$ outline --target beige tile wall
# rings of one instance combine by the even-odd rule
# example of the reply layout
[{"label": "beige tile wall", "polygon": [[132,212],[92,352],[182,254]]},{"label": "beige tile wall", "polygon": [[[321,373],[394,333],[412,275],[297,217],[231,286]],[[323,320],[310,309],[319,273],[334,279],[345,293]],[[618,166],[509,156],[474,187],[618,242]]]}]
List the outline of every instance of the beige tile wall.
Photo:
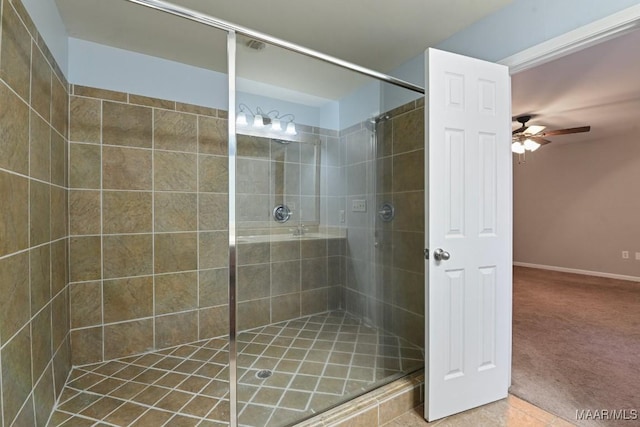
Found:
[{"label": "beige tile wall", "polygon": [[227,230],[228,226],[227,125],[227,112],[123,93],[78,86],[74,86],[70,98],[70,158],[69,181],[70,237],[70,310],[72,359],[74,364],[86,364],[227,334],[228,328]]},{"label": "beige tile wall", "polygon": [[278,241],[261,243],[246,243],[238,245],[238,271],[237,278],[238,300],[238,329],[243,330],[340,308],[339,289],[342,283],[338,273],[340,258],[343,253],[344,239],[316,239],[312,240]]},{"label": "beige tile wall", "polygon": [[0,10],[0,294],[0,425],[33,426],[45,425],[55,401],[60,394],[70,368],[67,262],[67,144],[68,84],[19,0],[2,0]]},{"label": "beige tile wall", "polygon": [[[292,234],[291,229],[303,223],[311,231],[317,231],[319,225],[329,225],[320,210],[326,210],[328,196],[322,187],[321,168],[326,166],[325,158],[328,145],[338,146],[337,132],[298,124],[296,136],[291,137],[291,143],[283,144],[270,138],[254,135],[238,135],[237,225],[239,236],[269,233]],[[242,244],[238,245],[238,326],[241,330],[340,308],[339,291],[342,281],[340,259],[344,251],[344,239],[318,239]],[[291,219],[282,225],[271,218],[272,209],[281,202],[290,207],[292,212]]]},{"label": "beige tile wall", "polygon": [[[74,86],[70,101],[70,169],[69,173],[70,245],[71,344],[74,365],[88,363],[228,334],[227,216],[228,190],[226,112],[93,88]],[[240,245],[238,252],[238,323],[241,330],[339,307],[340,261],[344,246],[343,241],[322,240],[317,242],[292,242]],[[270,226],[268,203],[287,195],[269,183],[270,169],[279,159],[269,157],[289,148],[262,138],[241,136],[238,143],[239,165],[247,164],[239,187],[239,204],[243,196],[261,212],[262,221],[241,217],[241,226]],[[318,129],[302,127],[299,138],[329,138]],[[265,206],[255,206],[257,193],[265,196]],[[249,206],[239,206],[242,215],[252,215]],[[262,162],[267,166],[263,172],[259,166]]]},{"label": "beige tile wall", "polygon": [[[424,346],[424,263],[422,255],[424,244],[424,102],[422,98],[388,112],[390,119],[377,125],[377,146],[375,152],[366,149],[370,130],[364,123],[341,132],[341,139],[345,145],[343,160],[347,185],[346,196],[348,239],[345,257],[345,276],[344,300],[347,311],[368,319],[375,324],[400,336],[419,346]],[[364,199],[376,209],[387,201],[395,206],[395,218],[392,222],[372,221],[371,216],[350,211],[351,200]]]}]

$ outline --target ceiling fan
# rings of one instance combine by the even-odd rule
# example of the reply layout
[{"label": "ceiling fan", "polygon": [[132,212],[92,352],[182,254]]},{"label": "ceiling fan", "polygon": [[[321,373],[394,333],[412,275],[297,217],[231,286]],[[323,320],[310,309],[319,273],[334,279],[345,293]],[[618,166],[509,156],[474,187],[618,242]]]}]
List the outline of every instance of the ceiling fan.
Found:
[{"label": "ceiling fan", "polygon": [[589,132],[591,127],[587,126],[555,130],[545,132],[545,126],[535,125],[527,126],[527,122],[533,117],[530,115],[523,115],[516,118],[516,121],[520,123],[521,127],[512,131],[512,152],[519,154],[523,154],[527,151],[535,151],[542,145],[552,142],[547,137],[578,133]]}]

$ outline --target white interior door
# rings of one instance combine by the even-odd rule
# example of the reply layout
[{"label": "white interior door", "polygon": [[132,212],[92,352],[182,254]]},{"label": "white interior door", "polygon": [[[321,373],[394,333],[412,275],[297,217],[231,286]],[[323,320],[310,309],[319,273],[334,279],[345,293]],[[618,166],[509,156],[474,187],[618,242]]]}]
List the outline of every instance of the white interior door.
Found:
[{"label": "white interior door", "polygon": [[430,254],[426,264],[426,341],[427,346],[425,416],[430,421],[507,397],[510,380],[511,357],[512,229],[512,173],[510,113],[510,79],[507,67],[428,48],[426,55],[427,90],[425,170],[427,197],[426,239]]}]

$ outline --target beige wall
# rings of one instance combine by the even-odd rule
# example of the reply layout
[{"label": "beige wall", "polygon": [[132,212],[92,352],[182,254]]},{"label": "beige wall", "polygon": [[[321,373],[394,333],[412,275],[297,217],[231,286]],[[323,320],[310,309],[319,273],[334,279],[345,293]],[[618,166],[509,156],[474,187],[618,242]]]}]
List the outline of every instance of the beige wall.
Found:
[{"label": "beige wall", "polygon": [[[570,143],[560,143],[562,137],[556,138],[557,143],[550,144],[527,156],[525,165],[514,162],[514,261],[628,276],[640,277],[640,261],[635,260],[635,252],[640,252],[640,147],[637,129],[601,140],[580,140]],[[620,253],[624,250],[630,251],[630,259],[623,260]]]},{"label": "beige wall", "polygon": [[4,0],[2,6],[0,58],[0,362],[1,393],[0,406],[5,426],[44,426],[70,370],[67,262],[67,193],[66,161],[68,85],[20,2]]}]

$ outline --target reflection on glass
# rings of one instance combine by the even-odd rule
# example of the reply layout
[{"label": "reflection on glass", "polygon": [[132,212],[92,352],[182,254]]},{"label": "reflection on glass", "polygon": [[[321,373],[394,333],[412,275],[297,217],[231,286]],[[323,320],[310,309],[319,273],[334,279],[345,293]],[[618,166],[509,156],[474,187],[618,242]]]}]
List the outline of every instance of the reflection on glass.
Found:
[{"label": "reflection on glass", "polygon": [[[286,233],[289,228],[304,224],[308,228],[318,229],[320,225],[320,166],[319,149],[320,141],[317,136],[301,132],[301,141],[296,141],[258,136],[238,135],[238,159],[237,200],[238,206],[237,225],[240,237],[256,234]],[[290,219],[284,222],[274,222],[266,213],[273,213],[274,208],[283,204],[290,210]]]},{"label": "reflection on glass", "polygon": [[[239,38],[238,52],[237,159],[236,190],[238,244],[238,413],[240,425],[281,426],[293,424],[423,367],[424,337],[424,274],[421,248],[424,240],[424,108],[421,96],[270,45],[257,52],[247,49],[246,42]],[[385,203],[393,204],[395,217],[383,222],[377,214]],[[286,222],[274,220],[274,209],[284,205],[292,214]],[[287,135],[287,120],[296,127],[296,135]]]}]

